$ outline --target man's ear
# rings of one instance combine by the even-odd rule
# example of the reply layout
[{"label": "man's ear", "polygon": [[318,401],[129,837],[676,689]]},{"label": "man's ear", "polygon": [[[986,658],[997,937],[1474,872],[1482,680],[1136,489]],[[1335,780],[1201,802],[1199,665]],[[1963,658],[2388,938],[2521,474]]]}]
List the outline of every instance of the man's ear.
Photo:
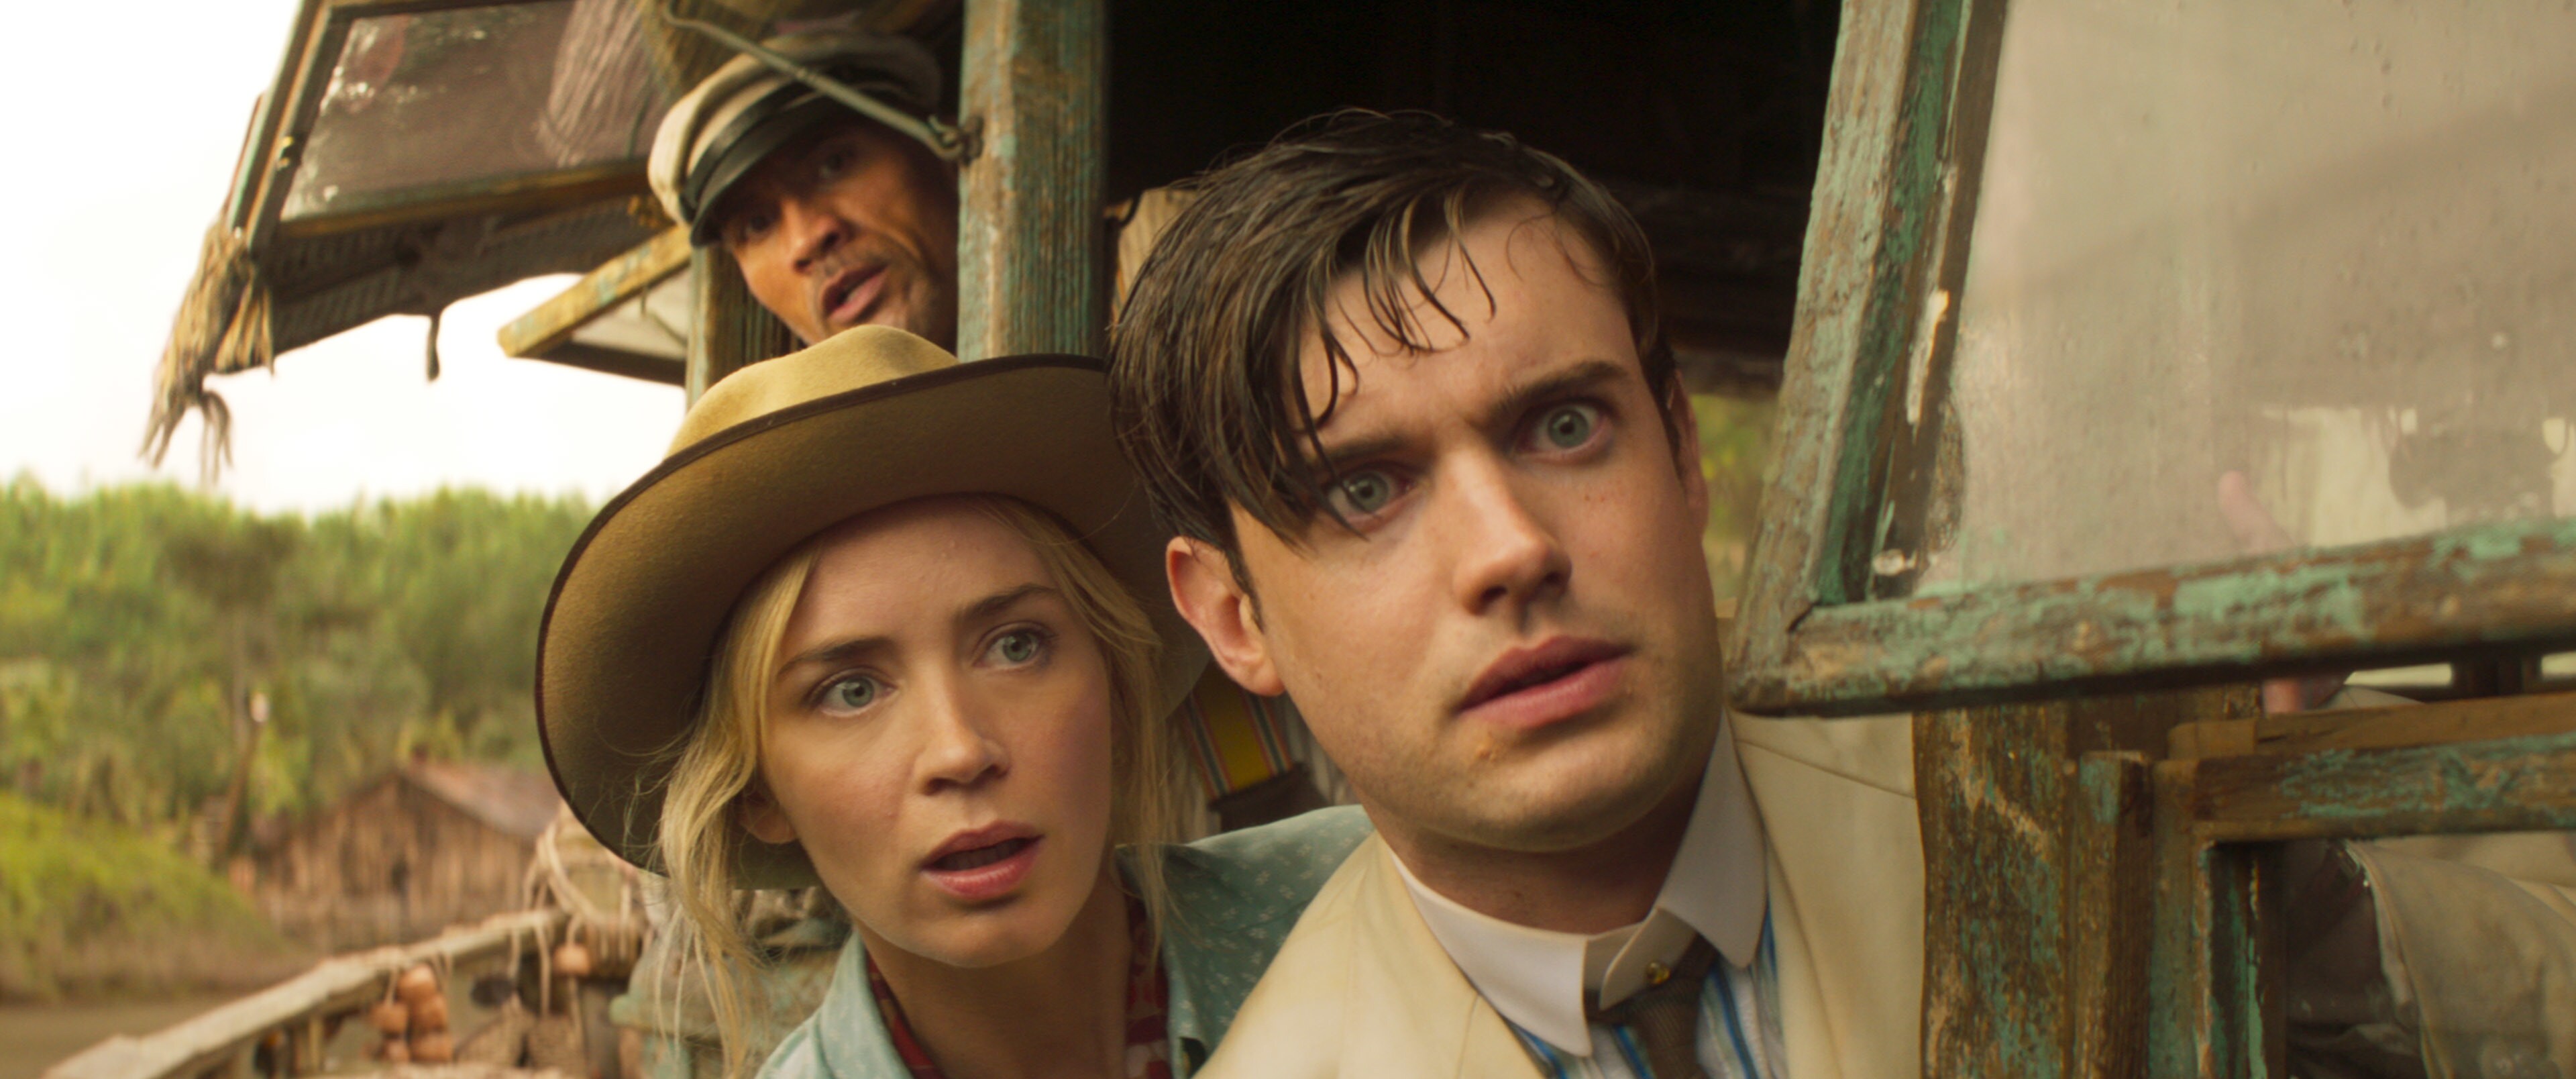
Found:
[{"label": "man's ear", "polygon": [[756,778],[737,798],[734,809],[741,824],[753,837],[763,842],[778,845],[795,842],[797,837],[794,827],[763,782]]},{"label": "man's ear", "polygon": [[1230,559],[1212,544],[1177,536],[1167,543],[1166,568],[1174,602],[1182,616],[1199,632],[1218,665],[1238,684],[1257,694],[1273,697],[1287,692],[1277,673],[1252,599],[1235,579]]},{"label": "man's ear", "polygon": [[1686,502],[1700,520],[1702,530],[1706,527],[1710,499],[1707,478],[1703,471],[1695,412],[1686,389],[1677,374],[1667,389],[1663,406],[1666,412],[1668,428],[1673,437],[1672,450],[1676,469],[1683,484]]}]

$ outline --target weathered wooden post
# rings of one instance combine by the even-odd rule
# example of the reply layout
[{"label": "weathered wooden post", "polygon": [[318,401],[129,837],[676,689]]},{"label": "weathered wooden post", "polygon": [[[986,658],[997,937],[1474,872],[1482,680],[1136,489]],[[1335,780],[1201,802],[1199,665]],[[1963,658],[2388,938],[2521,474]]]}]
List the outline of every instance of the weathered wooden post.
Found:
[{"label": "weathered wooden post", "polygon": [[1106,316],[1102,203],[1105,186],[1107,31],[1107,0],[966,0],[960,120],[980,146],[961,172],[958,354],[966,360],[1030,352],[1098,353],[1100,328]]},{"label": "weathered wooden post", "polygon": [[750,364],[779,356],[797,347],[792,333],[752,297],[733,258],[721,248],[710,247],[693,250],[689,267],[694,276],[695,310],[687,343],[685,387],[687,401],[693,404],[706,389],[728,374]]}]

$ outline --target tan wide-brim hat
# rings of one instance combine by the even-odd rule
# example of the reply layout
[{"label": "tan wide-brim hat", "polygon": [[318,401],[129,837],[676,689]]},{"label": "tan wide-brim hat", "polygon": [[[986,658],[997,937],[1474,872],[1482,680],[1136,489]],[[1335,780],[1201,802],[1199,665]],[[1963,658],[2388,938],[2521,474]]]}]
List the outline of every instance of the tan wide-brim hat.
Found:
[{"label": "tan wide-brim hat", "polygon": [[[690,409],[665,461],[606,504],[572,548],[555,583],[540,632],[535,708],[549,767],[570,808],[606,847],[651,869],[668,771],[694,716],[718,634],[740,594],[772,563],[815,534],[861,513],[928,495],[982,493],[1012,496],[1056,514],[1083,540],[1147,611],[1162,639],[1158,709],[1178,706],[1205,665],[1203,645],[1172,608],[1161,565],[1165,537],[1112,434],[1105,368],[1092,358],[1038,354],[963,364],[937,346],[900,329],[865,325],[788,356],[747,367],[716,384]],[[765,844],[739,831],[738,887],[797,888],[817,881],[802,846]]]}]

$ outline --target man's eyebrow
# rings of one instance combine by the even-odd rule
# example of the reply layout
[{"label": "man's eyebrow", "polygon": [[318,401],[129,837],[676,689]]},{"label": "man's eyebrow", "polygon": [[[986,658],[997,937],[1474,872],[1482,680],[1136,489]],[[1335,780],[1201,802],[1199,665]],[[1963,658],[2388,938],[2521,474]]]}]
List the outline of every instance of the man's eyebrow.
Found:
[{"label": "man's eyebrow", "polygon": [[[1604,358],[1591,358],[1540,375],[1509,390],[1488,407],[1477,420],[1477,426],[1487,430],[1512,424],[1537,404],[1567,394],[1622,379],[1632,373],[1632,366]],[[1336,444],[1326,444],[1321,463],[1327,474],[1340,474],[1350,465],[1390,453],[1404,442],[1393,434],[1369,434]]]},{"label": "man's eyebrow", "polygon": [[1511,389],[1491,405],[1480,419],[1480,427],[1491,429],[1511,424],[1540,403],[1627,377],[1635,370],[1632,365],[1597,357],[1583,360],[1566,367],[1547,372]]}]

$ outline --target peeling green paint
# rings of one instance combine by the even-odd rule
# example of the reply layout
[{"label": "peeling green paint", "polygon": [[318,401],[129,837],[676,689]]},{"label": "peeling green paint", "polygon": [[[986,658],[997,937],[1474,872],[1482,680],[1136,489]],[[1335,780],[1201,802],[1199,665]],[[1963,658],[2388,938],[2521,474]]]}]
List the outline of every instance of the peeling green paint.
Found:
[{"label": "peeling green paint", "polygon": [[1738,669],[1737,706],[1755,712],[1811,711],[1852,714],[2071,693],[2119,681],[2245,680],[2300,664],[2419,661],[2451,650],[2500,645],[2547,645],[2576,639],[2576,518],[2488,524],[2431,537],[2148,571],[1974,589],[1963,593],[1820,607],[1799,622],[1779,663]]},{"label": "peeling green paint", "polygon": [[2202,784],[2211,794],[2200,815],[2224,835],[2250,827],[2353,836],[2491,830],[2551,830],[2576,828],[2576,732],[2384,750],[2329,750],[2289,757],[2205,763]]}]

